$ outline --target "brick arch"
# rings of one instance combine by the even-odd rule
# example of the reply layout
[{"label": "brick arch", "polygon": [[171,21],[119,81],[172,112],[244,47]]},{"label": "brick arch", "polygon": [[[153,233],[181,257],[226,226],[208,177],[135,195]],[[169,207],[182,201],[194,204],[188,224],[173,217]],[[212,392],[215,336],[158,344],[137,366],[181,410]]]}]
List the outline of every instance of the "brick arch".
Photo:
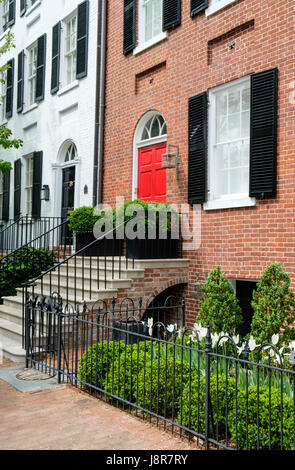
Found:
[{"label": "brick arch", "polygon": [[149,292],[150,293],[145,295],[145,300],[151,299],[151,301],[153,300],[161,294],[166,290],[172,287],[180,286],[188,283],[188,279],[183,277],[180,277],[166,281],[162,283],[154,289]]}]

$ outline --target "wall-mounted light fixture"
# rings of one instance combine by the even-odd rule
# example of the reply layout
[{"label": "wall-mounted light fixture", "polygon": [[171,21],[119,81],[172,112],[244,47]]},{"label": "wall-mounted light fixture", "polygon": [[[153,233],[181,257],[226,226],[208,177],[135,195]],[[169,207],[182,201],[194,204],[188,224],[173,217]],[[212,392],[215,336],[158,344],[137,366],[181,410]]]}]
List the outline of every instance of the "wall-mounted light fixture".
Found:
[{"label": "wall-mounted light fixture", "polygon": [[[178,167],[180,163],[179,151],[179,147],[176,145],[167,144],[167,152],[166,154],[162,154],[161,158],[162,164],[162,168],[168,168],[166,169],[172,168],[176,168],[176,177],[178,180],[179,174],[179,172]],[[173,153],[172,154],[171,149],[175,149]]]},{"label": "wall-mounted light fixture", "polygon": [[40,199],[44,201],[49,201],[50,197],[50,190],[48,185],[43,185],[42,189],[41,187],[40,195]]}]

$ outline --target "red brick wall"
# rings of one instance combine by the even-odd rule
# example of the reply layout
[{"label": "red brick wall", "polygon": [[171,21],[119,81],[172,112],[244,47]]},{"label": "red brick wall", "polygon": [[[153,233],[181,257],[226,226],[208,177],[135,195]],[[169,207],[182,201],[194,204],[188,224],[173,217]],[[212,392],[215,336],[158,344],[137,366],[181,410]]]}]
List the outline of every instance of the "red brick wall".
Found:
[{"label": "red brick wall", "polygon": [[[188,292],[188,305],[193,316],[196,310],[196,293],[194,285],[198,278],[203,279],[217,263],[231,277],[239,279],[257,279],[267,264],[277,261],[282,263],[290,275],[295,287],[295,214],[295,164],[294,145],[295,103],[290,102],[292,82],[295,78],[294,38],[295,0],[240,0],[207,19],[204,13],[190,18],[190,0],[182,0],[182,25],[169,33],[167,39],[136,56],[131,53],[126,58],[123,54],[123,13],[122,0],[110,0],[108,15],[108,40],[104,174],[104,202],[114,203],[116,195],[122,195],[131,200],[132,193],[133,136],[138,121],[148,110],[155,109],[161,112],[166,120],[168,131],[168,143],[179,145],[181,159],[179,181],[175,176],[175,170],[167,170],[167,201],[171,203],[187,203],[188,111],[188,98],[216,86],[250,74],[277,67],[279,71],[278,169],[278,187],[277,198],[257,202],[257,207],[209,211],[202,211],[202,244],[198,251],[183,254],[191,259],[191,265]],[[230,50],[229,44],[235,41],[235,49]],[[152,76],[154,80],[151,85],[148,79]]]}]

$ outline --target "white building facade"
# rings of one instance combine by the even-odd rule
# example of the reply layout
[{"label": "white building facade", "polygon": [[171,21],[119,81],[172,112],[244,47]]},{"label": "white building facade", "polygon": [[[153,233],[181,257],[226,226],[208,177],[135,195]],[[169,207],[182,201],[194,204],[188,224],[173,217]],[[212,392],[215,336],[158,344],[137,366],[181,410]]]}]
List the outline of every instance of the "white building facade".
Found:
[{"label": "white building facade", "polygon": [[15,220],[19,217],[27,215],[33,218],[46,217],[65,217],[72,209],[85,205],[92,205],[94,191],[94,166],[96,147],[96,142],[97,53],[99,4],[97,0],[8,0],[0,5],[1,16],[0,47],[5,41],[5,36],[9,30],[14,36],[15,47],[0,57],[1,65],[9,64],[1,94],[5,96],[1,106],[0,125],[5,124],[13,133],[13,138],[22,139],[23,145],[20,149],[0,150],[0,158],[12,162],[13,170],[2,179],[0,195],[1,220]]}]

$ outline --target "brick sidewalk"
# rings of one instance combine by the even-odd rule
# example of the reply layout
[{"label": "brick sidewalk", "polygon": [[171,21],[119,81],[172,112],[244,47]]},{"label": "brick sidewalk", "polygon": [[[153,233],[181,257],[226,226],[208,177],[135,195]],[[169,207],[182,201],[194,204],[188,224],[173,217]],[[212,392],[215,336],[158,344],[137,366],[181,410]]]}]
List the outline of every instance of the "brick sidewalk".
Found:
[{"label": "brick sidewalk", "polygon": [[[74,388],[67,386],[53,390],[24,394],[17,391],[4,381],[0,380],[0,417],[1,425],[0,450],[15,449],[19,450],[28,449],[64,450],[69,449],[94,450],[185,450],[196,449],[196,445],[172,436],[157,428],[84,393]],[[3,366],[12,366],[7,361]]]}]

